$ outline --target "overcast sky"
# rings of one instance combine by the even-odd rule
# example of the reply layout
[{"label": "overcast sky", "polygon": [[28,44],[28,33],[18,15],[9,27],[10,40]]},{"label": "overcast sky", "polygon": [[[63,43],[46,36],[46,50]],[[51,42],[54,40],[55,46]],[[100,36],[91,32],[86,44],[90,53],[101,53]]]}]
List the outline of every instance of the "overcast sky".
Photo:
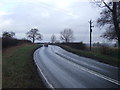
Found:
[{"label": "overcast sky", "polygon": [[[60,40],[60,32],[64,30],[66,28],[70,28],[73,30],[74,34],[75,41],[79,42],[82,41],[86,43],[87,42],[89,42],[89,25],[88,21],[91,19],[95,22],[92,24],[95,24],[96,19],[99,17],[100,9],[94,6],[93,5],[93,4],[86,0],[44,0],[0,0],[0,28],[1,32],[6,31],[12,31],[16,33],[16,35],[15,37],[20,39],[22,38],[26,38],[26,34],[24,34],[30,30],[30,29],[35,28],[39,29],[40,33],[43,35],[43,39],[42,42],[46,41],[50,41],[50,38],[52,34],[55,34],[57,38],[57,40]],[[99,30],[99,28],[95,27],[93,29],[92,35],[93,33],[93,42],[98,42],[98,41],[102,42],[105,40],[99,37],[103,31],[104,30]]]}]

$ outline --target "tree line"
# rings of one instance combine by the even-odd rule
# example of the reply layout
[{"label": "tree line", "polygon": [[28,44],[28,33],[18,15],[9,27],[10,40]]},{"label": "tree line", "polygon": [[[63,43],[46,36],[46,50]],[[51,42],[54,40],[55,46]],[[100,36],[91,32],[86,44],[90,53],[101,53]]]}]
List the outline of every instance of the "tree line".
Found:
[{"label": "tree line", "polygon": [[[13,36],[15,36],[15,32],[8,32],[6,31],[2,33],[2,44],[3,48],[5,48],[11,46],[12,46],[23,43],[35,43],[36,39],[37,40],[41,41],[43,38],[44,37],[40,34],[38,29],[35,28],[30,30],[26,33],[26,35],[28,39],[18,39]],[[73,31],[70,29],[64,29],[64,30],[60,32],[60,38],[63,42],[67,43],[73,40]],[[57,42],[56,37],[54,34],[51,36],[51,43],[56,43]],[[31,40],[28,40],[29,39]]]},{"label": "tree line", "polygon": [[[71,42],[69,41],[73,41],[74,37],[73,39],[73,30],[69,29],[64,29],[64,30],[60,32],[60,40],[66,43]],[[43,38],[41,34],[40,34],[38,29],[34,28],[36,29],[31,29],[30,31],[26,33],[28,38],[32,40],[33,44],[35,41],[36,40],[42,40]],[[54,33],[51,37],[51,43],[56,43],[57,42],[55,34]]]}]

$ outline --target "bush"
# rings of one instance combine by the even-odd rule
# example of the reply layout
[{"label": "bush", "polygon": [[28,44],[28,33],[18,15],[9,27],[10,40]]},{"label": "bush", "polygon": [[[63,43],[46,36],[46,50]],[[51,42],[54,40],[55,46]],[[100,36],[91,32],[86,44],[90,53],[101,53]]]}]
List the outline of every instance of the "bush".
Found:
[{"label": "bush", "polygon": [[13,46],[18,44],[18,40],[17,39],[7,38],[2,38],[2,48],[6,48],[10,46]]},{"label": "bush", "polygon": [[27,40],[20,40],[13,38],[2,38],[2,48],[8,48],[6,47],[14,46],[20,44],[27,43],[31,43],[31,41]]},{"label": "bush", "polygon": [[81,50],[85,50],[86,49],[86,45],[82,42],[78,42],[80,43],[60,43],[63,45],[69,46],[69,47]]}]

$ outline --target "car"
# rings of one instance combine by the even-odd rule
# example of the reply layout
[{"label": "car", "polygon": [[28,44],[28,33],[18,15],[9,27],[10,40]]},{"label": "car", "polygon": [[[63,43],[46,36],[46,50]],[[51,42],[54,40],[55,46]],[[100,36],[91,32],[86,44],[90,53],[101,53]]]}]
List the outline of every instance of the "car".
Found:
[{"label": "car", "polygon": [[48,44],[44,44],[44,47],[48,47]]}]

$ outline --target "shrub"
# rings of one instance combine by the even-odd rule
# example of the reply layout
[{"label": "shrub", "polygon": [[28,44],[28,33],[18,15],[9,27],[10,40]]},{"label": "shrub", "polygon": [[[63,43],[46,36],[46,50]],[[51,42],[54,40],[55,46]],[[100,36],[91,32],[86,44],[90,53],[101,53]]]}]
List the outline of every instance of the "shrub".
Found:
[{"label": "shrub", "polygon": [[66,45],[71,47],[72,48],[78,49],[81,50],[85,50],[86,49],[86,45],[82,42],[78,42],[80,43],[62,43],[62,45]]},{"label": "shrub", "polygon": [[2,38],[2,48],[8,48],[6,47],[14,46],[20,44],[27,43],[31,43],[31,41],[27,40],[20,40],[13,38]]}]

